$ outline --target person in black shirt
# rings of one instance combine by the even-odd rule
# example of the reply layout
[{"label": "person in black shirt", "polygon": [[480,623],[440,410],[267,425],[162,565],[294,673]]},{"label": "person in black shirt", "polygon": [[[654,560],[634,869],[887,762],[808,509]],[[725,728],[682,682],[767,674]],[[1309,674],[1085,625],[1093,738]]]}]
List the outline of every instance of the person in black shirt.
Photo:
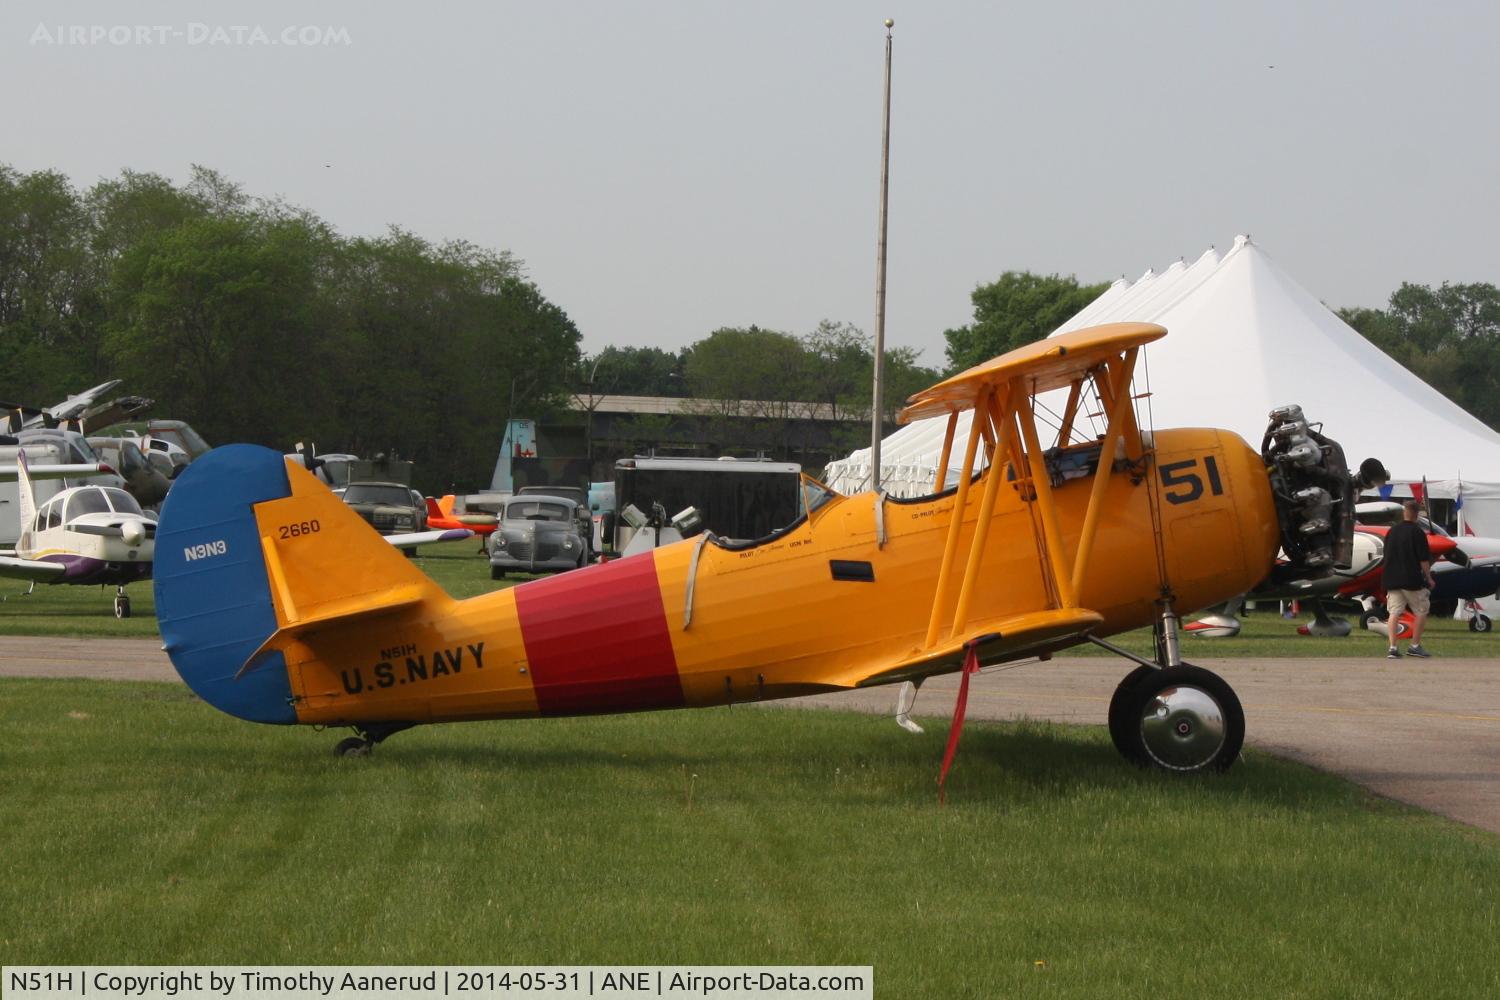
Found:
[{"label": "person in black shirt", "polygon": [[1407,655],[1424,658],[1431,655],[1421,645],[1422,632],[1429,609],[1429,590],[1434,583],[1431,567],[1431,556],[1426,534],[1416,522],[1421,506],[1416,500],[1407,500],[1403,508],[1403,521],[1390,529],[1385,538],[1382,582],[1387,592],[1389,646],[1386,656],[1391,659],[1400,658],[1401,654],[1396,645],[1399,620],[1402,611],[1409,609],[1414,617],[1411,641],[1407,649]]}]

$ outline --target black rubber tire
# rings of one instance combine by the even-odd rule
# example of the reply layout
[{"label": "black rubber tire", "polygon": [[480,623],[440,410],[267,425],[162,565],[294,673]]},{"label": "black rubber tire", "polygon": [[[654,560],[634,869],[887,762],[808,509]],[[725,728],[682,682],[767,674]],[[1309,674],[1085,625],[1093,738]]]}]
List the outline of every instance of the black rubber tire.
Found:
[{"label": "black rubber tire", "polygon": [[505,575],[506,571],[500,568],[492,566],[490,570],[490,579],[497,581],[505,579]]},{"label": "black rubber tire", "polygon": [[1185,664],[1151,671],[1137,682],[1129,699],[1132,709],[1128,719],[1139,723],[1147,705],[1159,694],[1173,688],[1193,688],[1208,696],[1218,707],[1224,722],[1224,740],[1210,758],[1189,767],[1166,764],[1151,753],[1140,724],[1122,726],[1122,730],[1132,742],[1138,744],[1140,757],[1147,765],[1174,773],[1221,772],[1228,769],[1239,757],[1245,734],[1245,721],[1242,707],[1232,688],[1219,676],[1203,668]]},{"label": "black rubber tire", "polygon": [[1127,760],[1144,766],[1145,758],[1138,737],[1134,740],[1126,730],[1129,719],[1135,716],[1135,691],[1144,677],[1156,672],[1156,667],[1138,666],[1120,681],[1111,699],[1108,712],[1108,726],[1111,738],[1117,751]]},{"label": "black rubber tire", "polygon": [[1492,621],[1488,616],[1481,614],[1477,614],[1469,620],[1469,631],[1477,633],[1487,633],[1491,631],[1492,627]]},{"label": "black rubber tire", "polygon": [[368,755],[372,748],[370,742],[358,736],[351,736],[340,741],[334,748],[334,755],[340,757],[363,756]]},{"label": "black rubber tire", "polygon": [[131,609],[129,597],[122,596],[115,599],[113,611],[114,615],[117,619],[125,619],[131,617]]}]

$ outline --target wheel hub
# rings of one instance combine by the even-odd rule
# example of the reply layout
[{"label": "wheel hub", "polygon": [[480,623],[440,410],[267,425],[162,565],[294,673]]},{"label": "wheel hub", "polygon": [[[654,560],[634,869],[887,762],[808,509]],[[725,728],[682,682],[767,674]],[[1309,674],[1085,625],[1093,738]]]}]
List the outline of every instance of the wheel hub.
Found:
[{"label": "wheel hub", "polygon": [[1209,764],[1225,743],[1226,727],[1223,709],[1213,697],[1201,689],[1187,686],[1168,687],[1147,701],[1141,724],[1143,743],[1150,757],[1159,765],[1172,770],[1196,770]]}]

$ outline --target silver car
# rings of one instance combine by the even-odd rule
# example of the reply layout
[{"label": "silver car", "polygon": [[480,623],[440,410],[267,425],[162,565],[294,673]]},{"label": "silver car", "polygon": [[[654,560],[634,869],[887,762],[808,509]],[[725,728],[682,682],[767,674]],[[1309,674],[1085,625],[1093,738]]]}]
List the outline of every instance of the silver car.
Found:
[{"label": "silver car", "polygon": [[515,496],[506,501],[496,529],[489,537],[486,544],[493,579],[502,579],[507,571],[534,573],[558,572],[582,567],[588,559],[588,548],[579,530],[575,502],[566,498],[538,495]]}]

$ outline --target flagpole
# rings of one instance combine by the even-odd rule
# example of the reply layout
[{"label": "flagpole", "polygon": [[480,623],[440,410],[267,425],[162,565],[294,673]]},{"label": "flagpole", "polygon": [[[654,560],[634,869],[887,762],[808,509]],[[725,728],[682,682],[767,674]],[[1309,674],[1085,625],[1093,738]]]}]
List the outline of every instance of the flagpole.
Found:
[{"label": "flagpole", "polygon": [[876,314],[873,367],[871,447],[871,489],[877,493],[881,488],[881,442],[883,435],[883,410],[884,406],[883,361],[886,291],[887,210],[888,198],[891,85],[893,19],[888,18],[883,22],[887,30],[885,49],[885,72],[879,217],[879,231],[877,253]]}]

